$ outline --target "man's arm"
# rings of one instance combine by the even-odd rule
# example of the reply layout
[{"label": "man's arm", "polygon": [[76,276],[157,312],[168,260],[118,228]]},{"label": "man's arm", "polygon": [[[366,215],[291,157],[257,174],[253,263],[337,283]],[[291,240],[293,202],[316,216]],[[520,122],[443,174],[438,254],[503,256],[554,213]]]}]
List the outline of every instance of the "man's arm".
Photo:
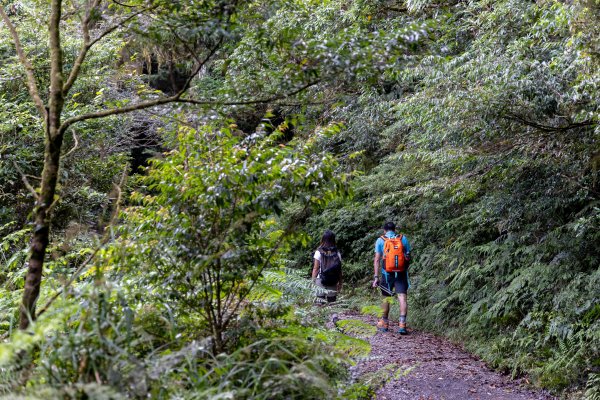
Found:
[{"label": "man's arm", "polygon": [[374,265],[373,263],[374,269],[374,278],[372,286],[377,287],[379,283],[379,271],[380,267],[381,253],[377,252],[376,251],[374,258]]},{"label": "man's arm", "polygon": [[406,237],[406,236],[403,235],[402,238],[402,243],[404,248],[404,252],[406,253],[410,253],[412,249],[410,243]]},{"label": "man's arm", "polygon": [[410,267],[410,265],[412,258],[411,251],[412,249],[410,244],[407,238],[403,235],[402,239],[402,243],[404,248],[404,251],[405,259],[407,263],[406,268]]},{"label": "man's arm", "polygon": [[381,254],[379,253],[375,253],[374,262],[374,277],[378,277],[379,275],[380,264],[381,258]]}]

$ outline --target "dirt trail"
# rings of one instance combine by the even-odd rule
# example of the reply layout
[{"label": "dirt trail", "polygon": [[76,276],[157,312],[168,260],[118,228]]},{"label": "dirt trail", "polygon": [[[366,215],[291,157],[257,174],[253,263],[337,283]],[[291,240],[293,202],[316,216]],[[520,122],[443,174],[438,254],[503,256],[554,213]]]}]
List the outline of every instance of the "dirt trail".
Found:
[{"label": "dirt trail", "polygon": [[[359,362],[353,369],[354,377],[364,376],[391,364],[394,376],[377,391],[377,399],[382,400],[434,400],[468,399],[487,400],[511,399],[546,400],[555,398],[546,393],[526,388],[523,381],[514,380],[489,369],[483,362],[446,340],[431,334],[412,330],[409,335],[403,336],[391,332],[385,333],[378,333],[368,339],[372,347],[370,357]],[[341,318],[358,319],[370,324],[376,324],[375,317],[354,314],[341,316]]]}]

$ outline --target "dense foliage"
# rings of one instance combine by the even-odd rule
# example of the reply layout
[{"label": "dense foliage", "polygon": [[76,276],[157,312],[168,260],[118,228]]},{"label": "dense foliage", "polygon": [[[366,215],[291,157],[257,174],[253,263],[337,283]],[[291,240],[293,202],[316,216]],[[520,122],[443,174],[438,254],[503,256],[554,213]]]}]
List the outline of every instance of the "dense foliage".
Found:
[{"label": "dense foliage", "polygon": [[[274,398],[322,396],[337,391],[334,381],[346,377],[341,356],[366,345],[359,340],[332,333],[308,342],[301,337],[317,335],[299,324],[300,316],[289,308],[293,298],[283,298],[276,285],[287,282],[284,275],[265,281],[260,279],[267,270],[272,274],[283,273],[280,249],[293,239],[297,220],[278,220],[275,211],[294,204],[301,210],[296,218],[329,201],[345,185],[332,176],[335,164],[331,157],[321,155],[310,146],[273,146],[274,135],[240,140],[226,130],[200,131],[185,126],[173,140],[177,148],[162,160],[156,161],[140,188],[131,198],[139,204],[124,210],[118,239],[101,251],[95,262],[82,271],[82,280],[70,297],[59,299],[60,305],[41,315],[32,337],[25,332],[14,333],[11,346],[0,347],[2,361],[12,366],[3,370],[6,375],[3,385],[14,390],[23,379],[35,385],[36,396],[52,395],[79,398],[118,398],[122,396],[164,398],[182,395],[198,398],[219,397],[226,392],[235,398]],[[302,298],[312,289],[305,285],[299,289]],[[37,366],[32,370],[21,370],[32,361]],[[285,329],[278,329],[274,322],[285,323]],[[320,195],[309,194],[318,186]],[[280,166],[267,172],[270,165]]]},{"label": "dense foliage", "polygon": [[[38,3],[18,0],[3,7],[2,106],[1,181],[2,276],[1,302],[0,391],[8,397],[23,396],[30,398],[299,398],[344,396],[349,358],[369,354],[367,342],[319,327],[327,315],[311,307],[314,286],[284,268],[286,250],[294,242],[306,240],[300,229],[307,216],[349,190],[347,176],[320,144],[340,131],[337,123],[305,126],[298,116],[275,122],[278,102],[306,102],[306,88],[338,79],[371,79],[382,68],[372,60],[393,56],[411,38],[399,39],[394,31],[386,42],[350,23],[336,35],[321,39],[305,32],[301,23],[269,37],[283,14],[298,12],[307,18],[311,9],[305,2],[245,2],[227,1],[111,3],[96,1]],[[28,297],[34,313],[19,307],[25,271],[32,271],[27,239],[52,232],[49,247],[31,246],[44,254],[41,291]],[[139,168],[149,157],[140,150],[153,151],[155,158],[144,172]],[[307,132],[301,139],[291,140],[295,129]],[[59,174],[48,179],[46,173],[60,164]],[[49,21],[47,32],[34,29],[42,21]],[[126,177],[141,172],[142,179]],[[39,201],[44,192],[51,201]],[[62,83],[55,74],[66,74]],[[365,394],[372,391],[357,384]],[[266,55],[264,63],[254,57]]]},{"label": "dense foliage", "polygon": [[[93,7],[88,21],[93,37],[116,22],[118,27],[94,46],[65,102],[64,119],[172,97],[186,87],[185,96],[131,113],[79,121],[65,133],[56,197],[50,208],[51,240],[46,255],[36,322],[25,331],[17,330],[36,197],[44,161],[45,133],[9,30],[0,26],[0,396],[32,398],[114,399],[127,398],[372,398],[374,377],[355,383],[346,370],[355,358],[369,354],[368,336],[373,328],[352,320],[338,322],[338,331],[323,328],[330,310],[311,307],[315,287],[306,280],[311,251],[325,228],[336,231],[344,259],[345,288],[353,294],[338,304],[377,313],[366,287],[372,273],[372,247],[384,220],[395,220],[414,246],[408,325],[442,334],[461,342],[493,366],[516,375],[528,374],[534,384],[558,391],[566,389],[591,398],[599,396],[600,364],[600,148],[600,47],[599,1],[436,0],[150,1],[111,2],[80,0],[66,3],[61,25],[66,71],[74,66],[84,38],[78,18],[82,8]],[[4,8],[17,27],[40,89],[50,86],[48,33],[38,27],[50,17],[44,1],[8,1]]]},{"label": "dense foliage", "polygon": [[[367,172],[357,183],[354,201],[338,203],[312,222],[313,229],[326,226],[337,231],[352,263],[350,274],[357,282],[371,275],[372,244],[383,221],[393,219],[414,242],[415,262],[412,268],[411,320],[420,327],[459,339],[491,364],[516,374],[529,372],[538,384],[555,389],[592,380],[600,367],[599,260],[600,226],[598,159],[599,64],[597,20],[600,5],[593,2],[569,4],[558,2],[481,1],[452,4],[441,2],[407,2],[408,9],[397,11],[399,18],[437,18],[438,23],[425,48],[406,60],[405,68],[392,71],[381,86],[361,90],[360,96],[341,108],[328,109],[332,117],[348,125],[347,141],[333,148],[339,151],[364,150]],[[373,2],[370,11],[381,19],[373,23],[386,26],[391,11]]]}]

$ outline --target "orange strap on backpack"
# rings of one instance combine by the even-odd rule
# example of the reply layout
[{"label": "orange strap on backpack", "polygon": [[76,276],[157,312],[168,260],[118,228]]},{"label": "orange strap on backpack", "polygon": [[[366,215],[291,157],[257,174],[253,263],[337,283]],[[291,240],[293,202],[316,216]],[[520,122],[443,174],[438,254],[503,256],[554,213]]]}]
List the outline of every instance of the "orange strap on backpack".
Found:
[{"label": "orange strap on backpack", "polygon": [[401,234],[393,238],[390,238],[383,236],[380,237],[384,240],[384,250],[383,254],[385,271],[388,272],[404,272],[406,263],[405,260],[404,248],[402,242],[402,236]]}]

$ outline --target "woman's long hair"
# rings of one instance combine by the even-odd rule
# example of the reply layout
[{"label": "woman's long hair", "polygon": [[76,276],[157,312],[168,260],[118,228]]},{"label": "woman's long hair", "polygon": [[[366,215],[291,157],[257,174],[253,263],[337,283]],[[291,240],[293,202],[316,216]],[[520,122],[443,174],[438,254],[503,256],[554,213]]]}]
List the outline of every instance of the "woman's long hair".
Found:
[{"label": "woman's long hair", "polygon": [[336,238],[334,233],[330,230],[326,230],[323,235],[320,243],[319,248],[334,247],[336,247]]}]

